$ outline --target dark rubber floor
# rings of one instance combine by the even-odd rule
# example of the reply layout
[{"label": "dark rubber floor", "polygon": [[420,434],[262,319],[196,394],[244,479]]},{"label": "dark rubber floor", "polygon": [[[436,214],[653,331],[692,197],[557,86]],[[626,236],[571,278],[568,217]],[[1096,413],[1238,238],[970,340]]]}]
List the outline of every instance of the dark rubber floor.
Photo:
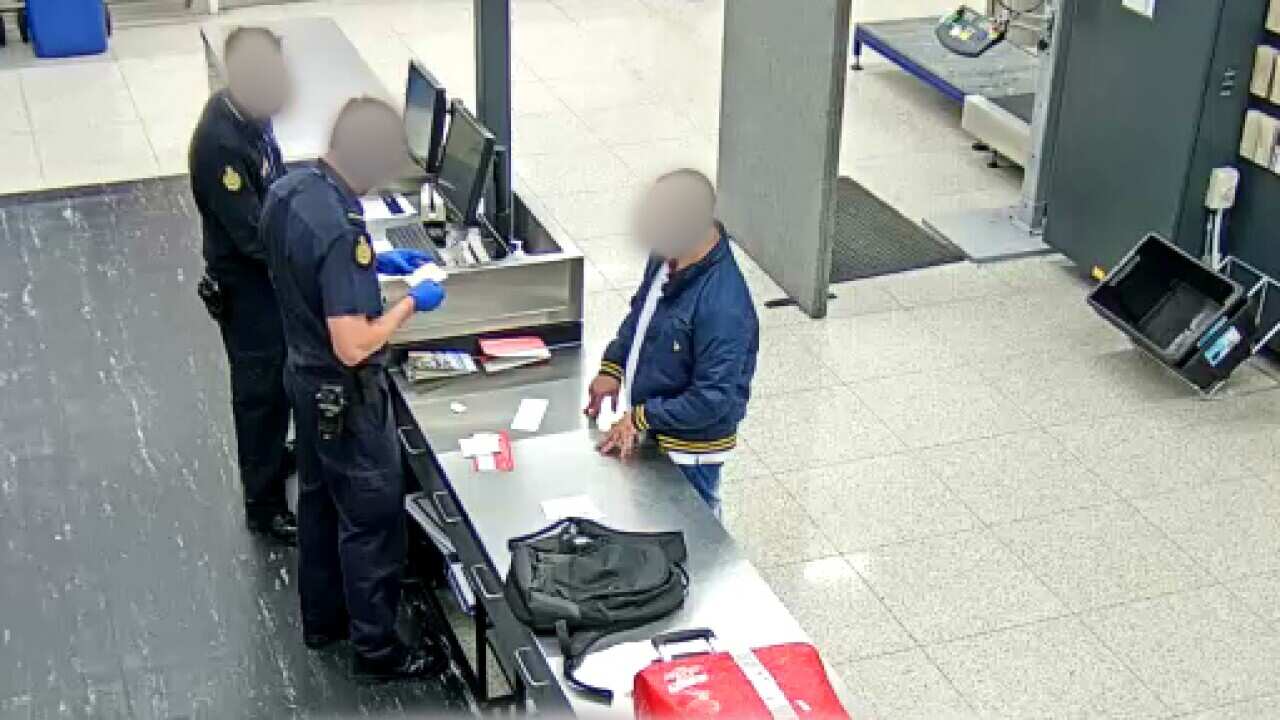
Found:
[{"label": "dark rubber floor", "polygon": [[244,530],[229,411],[227,372],[219,337],[192,290],[201,268],[198,233],[185,178],[171,178],[51,195],[0,198],[0,443],[0,718],[168,719],[172,718],[423,717],[466,712],[460,693],[441,682],[359,688],[346,677],[347,652],[311,653],[301,643],[296,593],[296,554],[253,538]]}]

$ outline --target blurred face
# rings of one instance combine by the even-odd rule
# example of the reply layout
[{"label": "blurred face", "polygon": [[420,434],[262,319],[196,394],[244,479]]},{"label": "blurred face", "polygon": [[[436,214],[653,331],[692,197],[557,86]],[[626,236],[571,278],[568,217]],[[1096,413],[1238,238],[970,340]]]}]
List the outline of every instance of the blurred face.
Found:
[{"label": "blurred face", "polygon": [[290,96],[291,84],[282,53],[269,38],[257,35],[252,35],[241,40],[227,60],[229,89],[233,98],[240,109],[258,120],[266,120],[278,114],[285,108]]},{"label": "blurred face", "polygon": [[636,232],[637,239],[647,250],[665,259],[677,259],[688,254],[705,242],[713,221],[712,208],[708,206],[705,192],[686,179],[677,177],[658,182],[646,193],[640,204],[637,215]]},{"label": "blurred face", "polygon": [[359,108],[346,117],[333,151],[344,175],[355,189],[363,193],[394,180],[398,171],[404,166],[406,155],[408,151],[401,118],[396,112],[377,105],[367,105]]}]

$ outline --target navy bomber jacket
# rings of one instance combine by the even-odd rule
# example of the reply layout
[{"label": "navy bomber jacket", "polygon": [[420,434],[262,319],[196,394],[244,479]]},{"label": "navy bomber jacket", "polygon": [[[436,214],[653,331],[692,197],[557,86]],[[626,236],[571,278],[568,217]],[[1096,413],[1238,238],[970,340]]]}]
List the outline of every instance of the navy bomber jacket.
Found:
[{"label": "navy bomber jacket", "polygon": [[[719,453],[735,447],[737,426],[745,415],[759,347],[758,321],[751,295],[730,247],[730,237],[719,223],[720,240],[702,260],[669,276],[642,343],[630,393],[634,426],[655,436],[661,450],[696,454]],[[622,381],[636,328],[646,298],[663,261],[655,256],[646,265],[643,282],[632,299],[630,310],[604,354],[600,372]]]}]

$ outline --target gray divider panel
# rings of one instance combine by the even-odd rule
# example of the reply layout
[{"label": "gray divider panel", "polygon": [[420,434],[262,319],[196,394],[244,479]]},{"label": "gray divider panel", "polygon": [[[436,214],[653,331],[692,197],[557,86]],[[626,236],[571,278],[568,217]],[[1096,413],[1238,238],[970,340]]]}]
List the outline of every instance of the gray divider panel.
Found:
[{"label": "gray divider panel", "polygon": [[721,217],[756,262],[812,317],[825,316],[830,271],[835,192],[846,72],[849,60],[850,0],[734,0],[725,3],[725,17],[718,181]]}]

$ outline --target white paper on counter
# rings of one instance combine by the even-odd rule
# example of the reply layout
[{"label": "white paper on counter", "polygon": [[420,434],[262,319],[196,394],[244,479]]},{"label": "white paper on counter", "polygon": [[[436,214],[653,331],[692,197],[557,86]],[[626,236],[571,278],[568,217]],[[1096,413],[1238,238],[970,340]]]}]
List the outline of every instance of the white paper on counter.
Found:
[{"label": "white paper on counter", "polygon": [[512,430],[528,432],[535,432],[539,429],[549,405],[549,400],[536,398],[522,399],[510,426]]},{"label": "white paper on counter", "polygon": [[570,517],[574,517],[598,520],[605,518],[605,514],[588,495],[574,495],[542,500],[541,505],[545,517],[550,521],[556,521]]},{"label": "white paper on counter", "polygon": [[477,433],[468,438],[461,438],[459,442],[461,451],[464,457],[471,458],[490,456],[501,451],[500,436],[495,433]]}]

